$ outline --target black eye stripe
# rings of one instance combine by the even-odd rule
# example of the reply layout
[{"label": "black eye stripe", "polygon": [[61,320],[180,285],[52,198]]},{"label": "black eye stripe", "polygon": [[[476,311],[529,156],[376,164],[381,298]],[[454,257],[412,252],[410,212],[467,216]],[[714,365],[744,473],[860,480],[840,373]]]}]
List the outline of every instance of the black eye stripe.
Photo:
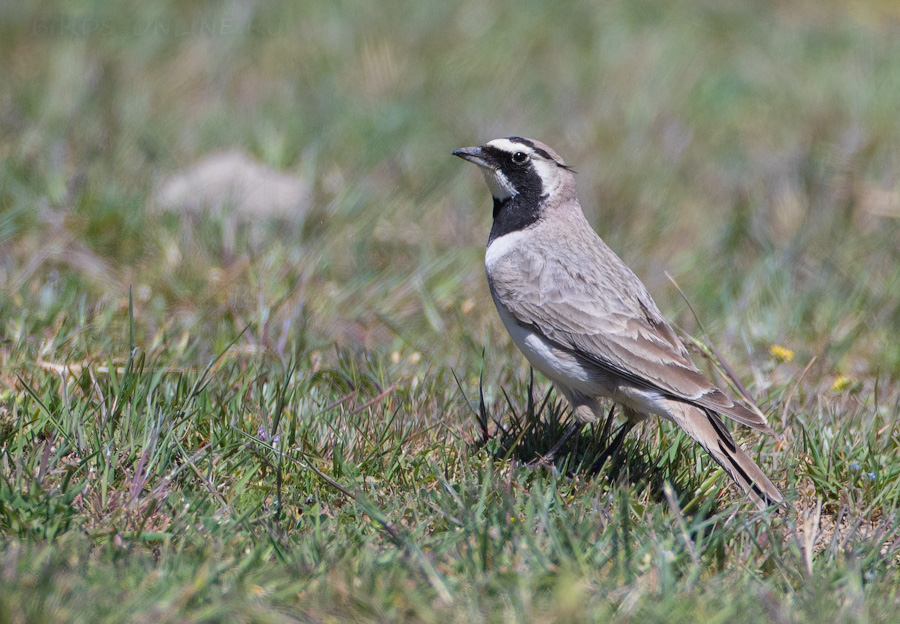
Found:
[{"label": "black eye stripe", "polygon": [[[550,161],[556,163],[559,167],[572,171],[570,167],[556,160],[545,150],[541,148],[535,148],[530,140],[513,137],[509,137],[511,141],[524,145],[533,149],[534,153]],[[507,151],[488,145],[482,146],[482,151],[499,161],[505,158],[511,158],[512,154]]]},{"label": "black eye stripe", "polygon": [[549,160],[556,162],[556,160],[545,150],[536,146],[531,140],[520,137],[515,136],[511,137],[507,137],[509,141],[523,145],[533,149],[535,153],[536,153]]},{"label": "black eye stripe", "polygon": [[512,158],[513,154],[505,150],[500,149],[492,146],[482,146],[482,151],[493,157],[495,160],[501,161],[508,158]]}]

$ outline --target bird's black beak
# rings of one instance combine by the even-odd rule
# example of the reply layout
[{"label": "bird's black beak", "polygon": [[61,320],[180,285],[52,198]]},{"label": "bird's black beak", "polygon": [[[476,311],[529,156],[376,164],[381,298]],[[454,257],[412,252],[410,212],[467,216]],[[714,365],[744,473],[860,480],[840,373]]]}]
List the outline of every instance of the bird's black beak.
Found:
[{"label": "bird's black beak", "polygon": [[480,147],[465,147],[453,151],[452,154],[476,165],[488,169],[494,168],[485,160],[482,148]]}]

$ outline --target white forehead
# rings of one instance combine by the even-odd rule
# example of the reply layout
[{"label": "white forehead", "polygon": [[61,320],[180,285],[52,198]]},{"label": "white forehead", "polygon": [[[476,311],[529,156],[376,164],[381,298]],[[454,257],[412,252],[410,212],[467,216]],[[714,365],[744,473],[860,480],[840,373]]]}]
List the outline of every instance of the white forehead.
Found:
[{"label": "white forehead", "polygon": [[506,138],[501,138],[490,141],[485,145],[499,149],[512,154],[516,152],[523,152],[532,155],[535,151],[533,148],[521,143],[514,142]]}]

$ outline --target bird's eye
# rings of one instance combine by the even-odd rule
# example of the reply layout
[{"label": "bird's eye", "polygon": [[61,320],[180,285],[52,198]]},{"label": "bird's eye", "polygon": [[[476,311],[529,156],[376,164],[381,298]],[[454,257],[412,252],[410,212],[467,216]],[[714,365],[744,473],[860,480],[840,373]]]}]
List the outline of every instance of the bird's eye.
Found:
[{"label": "bird's eye", "polygon": [[523,152],[517,152],[512,155],[512,162],[519,165],[524,164],[528,159],[528,155]]}]

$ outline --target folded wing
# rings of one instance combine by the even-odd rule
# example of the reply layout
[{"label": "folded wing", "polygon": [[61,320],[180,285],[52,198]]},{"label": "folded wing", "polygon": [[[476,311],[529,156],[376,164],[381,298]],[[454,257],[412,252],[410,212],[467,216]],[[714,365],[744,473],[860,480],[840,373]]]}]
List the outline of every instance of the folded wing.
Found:
[{"label": "folded wing", "polygon": [[665,320],[642,283],[599,238],[581,249],[597,249],[595,261],[586,266],[573,266],[566,262],[565,254],[547,254],[545,250],[520,250],[499,260],[492,270],[491,283],[495,293],[520,324],[536,329],[549,339],[575,352],[591,364],[640,386],[657,389],[668,397],[722,414],[752,428],[766,432],[772,431],[762,416],[725,395],[697,369],[681,342]]}]

